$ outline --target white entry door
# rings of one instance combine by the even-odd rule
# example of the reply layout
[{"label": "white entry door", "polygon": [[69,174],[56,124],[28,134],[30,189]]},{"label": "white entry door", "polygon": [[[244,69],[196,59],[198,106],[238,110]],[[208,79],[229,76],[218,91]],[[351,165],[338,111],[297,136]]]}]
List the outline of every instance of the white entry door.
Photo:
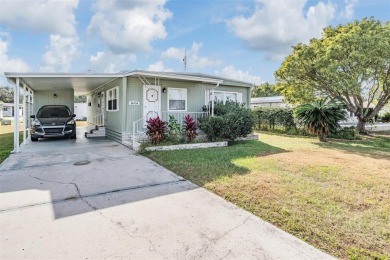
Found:
[{"label": "white entry door", "polygon": [[144,105],[143,109],[143,113],[146,120],[149,120],[149,118],[154,118],[158,116],[160,116],[161,106],[161,88],[160,86],[152,85],[144,85],[143,88],[143,105]]}]

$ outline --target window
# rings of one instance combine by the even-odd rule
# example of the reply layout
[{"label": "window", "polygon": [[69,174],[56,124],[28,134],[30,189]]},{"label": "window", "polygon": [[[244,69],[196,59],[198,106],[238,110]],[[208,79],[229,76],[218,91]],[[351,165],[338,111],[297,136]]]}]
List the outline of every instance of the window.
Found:
[{"label": "window", "polygon": [[237,93],[231,93],[225,92],[225,98],[227,102],[228,100],[231,101],[237,102]]},{"label": "window", "polygon": [[[227,101],[232,101],[242,103],[242,93],[232,92],[218,91],[214,91],[214,101],[221,101],[225,103]],[[212,91],[209,92],[210,97],[209,100],[211,100],[212,95]]]},{"label": "window", "polygon": [[168,89],[168,111],[186,111],[187,109],[187,89],[169,88]]},{"label": "window", "polygon": [[117,111],[119,110],[118,105],[119,87],[115,87],[107,91],[106,100],[106,105],[107,111]]}]

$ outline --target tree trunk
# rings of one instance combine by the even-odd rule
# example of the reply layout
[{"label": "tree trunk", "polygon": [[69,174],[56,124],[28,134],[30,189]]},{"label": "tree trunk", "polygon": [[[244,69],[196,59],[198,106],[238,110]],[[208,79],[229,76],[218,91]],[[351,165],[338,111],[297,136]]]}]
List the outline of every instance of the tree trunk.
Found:
[{"label": "tree trunk", "polygon": [[326,133],[324,132],[319,132],[318,135],[320,141],[323,142],[327,142],[326,137]]},{"label": "tree trunk", "polygon": [[367,135],[368,133],[365,128],[366,121],[364,119],[360,118],[358,118],[358,122],[357,127],[358,132],[361,134]]}]

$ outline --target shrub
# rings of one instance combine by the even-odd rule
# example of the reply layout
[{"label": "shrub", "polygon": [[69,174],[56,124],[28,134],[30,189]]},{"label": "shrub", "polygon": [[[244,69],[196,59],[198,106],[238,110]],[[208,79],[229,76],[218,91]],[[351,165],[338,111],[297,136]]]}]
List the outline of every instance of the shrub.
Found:
[{"label": "shrub", "polygon": [[158,144],[164,139],[167,128],[166,126],[166,122],[163,121],[158,117],[154,118],[150,118],[148,121],[147,119],[147,129],[146,134],[148,135],[149,139],[152,144]]},{"label": "shrub", "polygon": [[216,102],[214,106],[214,117],[212,117],[201,120],[200,129],[206,133],[208,139],[212,141],[224,138],[227,139],[234,140],[238,137],[244,137],[251,133],[254,123],[254,119],[250,109],[247,109],[244,104],[239,103],[231,101],[227,101],[224,105],[222,102]]},{"label": "shrub", "polygon": [[173,115],[169,115],[169,119],[167,127],[168,127],[168,135],[175,137],[178,137],[181,133],[181,127],[177,120],[176,119]]},{"label": "shrub", "polygon": [[296,128],[293,115],[293,111],[288,108],[278,108],[262,107],[258,107],[253,109],[253,113],[256,121],[255,125],[257,130],[275,130],[275,128],[283,128],[286,133],[292,128]]},{"label": "shrub", "polygon": [[330,133],[329,136],[331,138],[339,139],[354,140],[361,140],[361,137],[360,137],[356,128],[357,127],[352,126],[351,127],[339,128],[333,133]]},{"label": "shrub", "polygon": [[193,118],[189,115],[188,115],[186,116],[185,116],[183,124],[183,129],[188,141],[191,142],[196,138],[197,134],[196,132],[197,128],[197,124]]},{"label": "shrub", "polygon": [[390,123],[390,112],[386,112],[381,118],[382,122],[388,123],[389,121]]},{"label": "shrub", "polygon": [[220,116],[213,116],[215,117],[204,118],[200,119],[200,122],[199,127],[206,135],[208,140],[211,141],[217,141],[222,139],[224,134],[224,128],[226,124],[224,119]]}]

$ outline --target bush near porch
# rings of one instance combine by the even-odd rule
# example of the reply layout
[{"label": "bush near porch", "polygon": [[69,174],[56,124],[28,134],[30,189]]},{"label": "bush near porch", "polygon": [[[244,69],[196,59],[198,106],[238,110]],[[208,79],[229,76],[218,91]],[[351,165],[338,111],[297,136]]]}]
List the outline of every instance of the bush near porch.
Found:
[{"label": "bush near porch", "polygon": [[390,167],[390,138],[383,136],[368,137],[361,141],[338,141],[332,140],[327,143],[321,143],[315,138],[305,138],[294,136],[281,136],[274,134],[260,134],[260,141],[233,142],[231,146],[220,148],[156,152],[145,152],[146,156],[183,177],[211,191],[320,249],[339,258],[346,259],[389,259],[390,251],[390,177],[388,171]]}]

